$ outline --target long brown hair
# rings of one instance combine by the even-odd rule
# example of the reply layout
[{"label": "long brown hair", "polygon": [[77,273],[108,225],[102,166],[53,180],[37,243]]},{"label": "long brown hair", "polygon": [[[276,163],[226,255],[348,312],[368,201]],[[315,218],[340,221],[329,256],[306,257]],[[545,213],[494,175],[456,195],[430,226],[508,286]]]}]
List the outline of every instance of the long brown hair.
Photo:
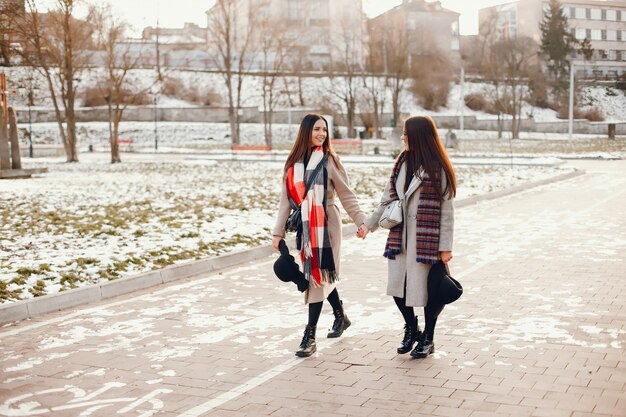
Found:
[{"label": "long brown hair", "polygon": [[[407,177],[405,183],[406,188],[414,175],[419,177],[422,168],[434,182],[439,185],[436,189],[442,199],[446,194],[450,197],[456,196],[456,179],[453,167],[450,161],[439,137],[435,123],[431,117],[425,116],[415,116],[405,120],[405,128],[408,146],[406,159],[407,167]],[[441,172],[442,168],[446,177],[446,186],[442,193],[441,189]]]},{"label": "long brown hair", "polygon": [[303,159],[308,160],[310,159],[312,146],[311,143],[312,132],[315,124],[319,119],[323,120],[326,126],[327,136],[322,146],[325,154],[328,153],[337,162],[337,157],[332,147],[331,140],[331,132],[328,131],[328,122],[324,117],[318,114],[307,114],[302,120],[294,143],[285,163],[284,172],[285,172],[297,162]]}]

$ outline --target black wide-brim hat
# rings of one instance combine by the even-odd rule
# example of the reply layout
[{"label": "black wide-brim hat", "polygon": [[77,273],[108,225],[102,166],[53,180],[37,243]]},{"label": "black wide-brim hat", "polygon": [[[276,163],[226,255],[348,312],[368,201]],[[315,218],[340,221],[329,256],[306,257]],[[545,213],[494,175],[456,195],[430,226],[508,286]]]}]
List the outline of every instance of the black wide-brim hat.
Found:
[{"label": "black wide-brim hat", "polygon": [[298,265],[295,261],[294,257],[290,255],[289,250],[284,240],[281,240],[279,244],[279,249],[281,254],[275,262],[273,267],[276,275],[282,282],[294,282],[297,286],[299,291],[303,292],[307,289],[309,284],[304,275],[299,269]]},{"label": "black wide-brim hat", "polygon": [[463,294],[463,289],[460,283],[450,275],[448,268],[441,260],[431,267],[428,277],[428,283],[427,281],[429,303],[433,302],[437,304],[448,304],[457,300]]}]

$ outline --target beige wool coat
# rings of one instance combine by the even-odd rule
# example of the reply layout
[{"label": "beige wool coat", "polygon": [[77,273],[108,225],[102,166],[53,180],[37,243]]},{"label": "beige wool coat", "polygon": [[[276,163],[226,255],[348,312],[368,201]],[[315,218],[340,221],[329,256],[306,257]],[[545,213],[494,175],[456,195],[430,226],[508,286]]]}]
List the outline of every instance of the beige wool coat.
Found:
[{"label": "beige wool coat", "polygon": [[[360,208],[355,195],[349,186],[348,176],[341,162],[335,162],[331,156],[327,163],[328,178],[327,183],[327,202],[328,230],[337,276],[341,280],[340,267],[340,252],[342,236],[341,229],[341,214],[339,209],[335,204],[335,194],[339,197],[342,205],[357,227],[364,223],[365,215]],[[291,207],[288,200],[286,185],[283,181],[277,217],[272,232],[274,236],[285,237],[285,223],[291,211]],[[316,303],[324,300],[336,286],[336,283],[325,283],[320,287],[315,288],[311,287],[305,292],[305,303]]]},{"label": "beige wool coat", "polygon": [[[403,298],[406,284],[406,306],[421,307],[426,305],[428,297],[427,292],[427,277],[432,265],[416,262],[416,216],[419,199],[421,180],[414,176],[405,195],[404,191],[406,176],[406,162],[401,167],[396,182],[396,190],[399,198],[403,200],[403,217],[402,252],[393,260],[388,258],[388,276],[387,295]],[[452,251],[453,243],[454,215],[454,200],[445,196],[441,208],[439,251]],[[390,200],[389,191],[390,186],[388,182],[381,198],[381,205],[365,220],[365,224],[372,232],[379,227],[378,222],[384,209],[383,203]],[[442,191],[445,187],[445,176],[442,172]]]}]

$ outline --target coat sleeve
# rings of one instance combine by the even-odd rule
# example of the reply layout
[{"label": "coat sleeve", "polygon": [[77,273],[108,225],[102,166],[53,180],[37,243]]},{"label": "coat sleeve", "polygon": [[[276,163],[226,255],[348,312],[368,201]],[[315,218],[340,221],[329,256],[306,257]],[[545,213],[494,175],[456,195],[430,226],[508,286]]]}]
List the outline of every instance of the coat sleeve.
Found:
[{"label": "coat sleeve", "polygon": [[[439,245],[439,251],[452,251],[453,247],[454,217],[454,198],[446,195],[442,203],[441,208],[440,234]],[[442,192],[445,188],[446,184],[446,176],[442,172]]]},{"label": "coat sleeve", "polygon": [[388,201],[390,198],[390,184],[388,180],[381,197],[381,202],[377,208],[366,218],[364,223],[367,228],[371,231],[375,231],[379,227],[378,223],[383,212],[385,207],[383,203]]},{"label": "coat sleeve", "polygon": [[360,207],[354,193],[350,188],[347,174],[342,164],[338,160],[335,164],[334,158],[330,157],[328,163],[329,181],[332,181],[335,190],[340,200],[343,207],[356,225],[359,226],[364,223],[365,216]]},{"label": "coat sleeve", "polygon": [[281,189],[280,199],[278,212],[275,224],[272,230],[272,234],[275,236],[285,237],[285,223],[291,211],[291,207],[288,200],[287,193],[286,183],[284,180]]}]

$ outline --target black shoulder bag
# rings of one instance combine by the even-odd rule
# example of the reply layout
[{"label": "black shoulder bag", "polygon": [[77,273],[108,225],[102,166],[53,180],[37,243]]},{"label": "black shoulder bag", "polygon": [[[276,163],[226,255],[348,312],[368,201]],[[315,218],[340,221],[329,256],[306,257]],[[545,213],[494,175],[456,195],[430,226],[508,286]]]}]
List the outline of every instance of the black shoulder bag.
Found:
[{"label": "black shoulder bag", "polygon": [[[302,226],[301,207],[296,205],[290,198],[290,203],[292,207],[292,211],[286,221],[285,226],[285,230],[288,232],[299,232],[302,230]],[[305,189],[304,196],[306,196],[310,188],[320,169],[325,165],[328,158],[328,154],[326,154],[309,177],[309,178],[305,185]]]}]

